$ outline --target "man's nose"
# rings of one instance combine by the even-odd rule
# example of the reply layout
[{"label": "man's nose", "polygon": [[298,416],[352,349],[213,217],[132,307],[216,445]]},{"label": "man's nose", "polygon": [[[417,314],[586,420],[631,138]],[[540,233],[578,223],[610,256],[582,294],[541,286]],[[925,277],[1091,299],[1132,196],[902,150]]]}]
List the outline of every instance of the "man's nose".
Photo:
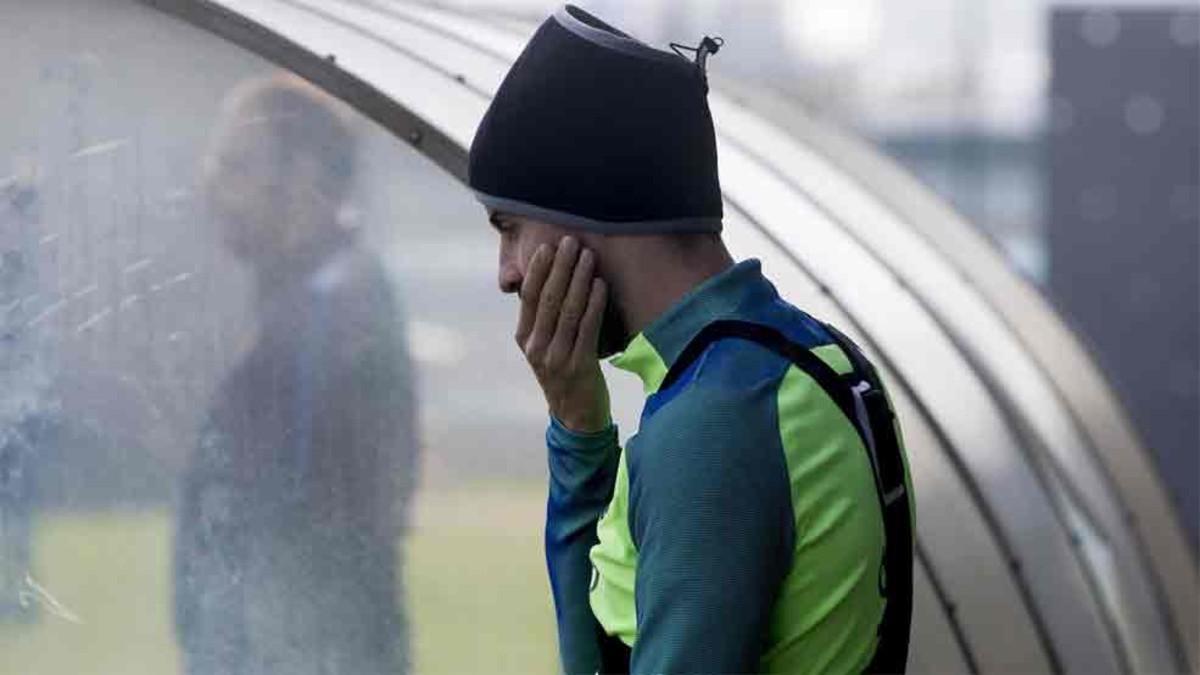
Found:
[{"label": "man's nose", "polygon": [[515,259],[502,249],[499,262],[498,285],[501,292],[507,294],[514,294],[518,292],[522,283],[522,276],[516,264]]},{"label": "man's nose", "polygon": [[507,294],[515,294],[519,292],[521,285],[521,280],[519,277],[507,276],[502,272],[499,282],[499,287],[501,292]]}]

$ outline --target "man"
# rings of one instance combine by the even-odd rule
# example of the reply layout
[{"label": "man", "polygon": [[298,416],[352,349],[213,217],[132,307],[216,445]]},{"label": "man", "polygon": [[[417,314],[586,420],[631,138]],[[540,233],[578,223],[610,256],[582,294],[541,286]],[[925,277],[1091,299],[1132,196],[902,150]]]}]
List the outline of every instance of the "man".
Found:
[{"label": "man", "polygon": [[[521,308],[515,337],[545,394],[551,418],[548,433],[550,475],[545,548],[566,672],[835,672],[904,670],[911,608],[911,516],[902,449],[885,396],[871,367],[847,339],[781,299],[754,259],[735,264],[721,241],[721,203],[713,128],[706,101],[705,62],[721,43],[706,38],[692,59],[650,48],[575,7],[565,6],[543,24],[503,82],[471,146],[470,182],[501,236],[499,282],[502,292],[519,294]],[[619,351],[612,365],[639,375],[648,394],[638,432],[622,451],[610,417],[607,387],[598,360]]]},{"label": "man", "polygon": [[397,539],[412,487],[415,460],[414,405],[396,302],[381,266],[337,219],[353,185],[356,151],[352,132],[331,100],[295,77],[277,77],[244,85],[228,101],[204,171],[205,192],[225,247],[253,271],[260,323],[253,346],[218,386],[198,444],[184,473],[175,547],[175,603],[177,628],[187,672],[199,675],[277,673],[382,674],[403,670],[407,646],[398,599]]}]

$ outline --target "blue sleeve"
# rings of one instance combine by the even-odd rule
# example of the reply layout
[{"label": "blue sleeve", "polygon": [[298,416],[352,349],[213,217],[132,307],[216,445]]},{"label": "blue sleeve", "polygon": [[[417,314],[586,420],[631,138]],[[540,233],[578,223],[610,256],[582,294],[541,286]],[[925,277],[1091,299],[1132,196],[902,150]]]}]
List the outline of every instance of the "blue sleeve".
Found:
[{"label": "blue sleeve", "polygon": [[631,533],[639,552],[635,591],[638,636],[632,652],[631,673],[758,672],[777,593],[791,565],[795,534],[788,475],[779,434],[774,386],[744,391],[695,386],[663,407],[629,447]]},{"label": "blue sleeve", "polygon": [[552,417],[546,436],[549,453],[549,490],[545,536],[546,559],[556,612],[561,660],[566,673],[596,673],[600,664],[602,632],[591,610],[588,597],[591,574],[589,551],[597,542],[596,525],[612,498],[620,453],[617,428],[613,425],[600,432],[586,434],[574,433]]}]

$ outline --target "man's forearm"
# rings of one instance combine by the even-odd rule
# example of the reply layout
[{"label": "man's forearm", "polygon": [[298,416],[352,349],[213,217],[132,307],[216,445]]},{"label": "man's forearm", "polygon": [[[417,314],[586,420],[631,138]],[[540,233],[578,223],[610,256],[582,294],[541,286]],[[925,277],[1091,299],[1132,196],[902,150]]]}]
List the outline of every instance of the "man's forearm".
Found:
[{"label": "man's forearm", "polygon": [[561,659],[566,673],[595,673],[600,663],[600,635],[598,625],[591,611],[588,596],[591,573],[589,550],[597,543],[596,524],[611,501],[620,454],[617,429],[612,425],[600,432],[585,434],[574,433],[553,418],[546,434],[549,456],[550,479],[545,538],[547,563],[556,611]]}]

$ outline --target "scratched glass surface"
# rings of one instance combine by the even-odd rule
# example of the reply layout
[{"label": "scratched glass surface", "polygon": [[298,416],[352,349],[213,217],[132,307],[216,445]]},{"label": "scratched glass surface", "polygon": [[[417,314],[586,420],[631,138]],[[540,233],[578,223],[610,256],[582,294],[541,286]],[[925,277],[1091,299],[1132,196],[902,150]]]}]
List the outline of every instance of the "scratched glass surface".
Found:
[{"label": "scratched glass surface", "polygon": [[552,612],[542,558],[545,404],[511,339],[517,305],[496,290],[496,238],[468,191],[412,148],[259,58],[142,4],[126,0],[50,0],[0,5],[0,43],[6,47],[6,94],[0,103],[0,514],[0,673],[204,673],[549,672],[555,668]]}]

